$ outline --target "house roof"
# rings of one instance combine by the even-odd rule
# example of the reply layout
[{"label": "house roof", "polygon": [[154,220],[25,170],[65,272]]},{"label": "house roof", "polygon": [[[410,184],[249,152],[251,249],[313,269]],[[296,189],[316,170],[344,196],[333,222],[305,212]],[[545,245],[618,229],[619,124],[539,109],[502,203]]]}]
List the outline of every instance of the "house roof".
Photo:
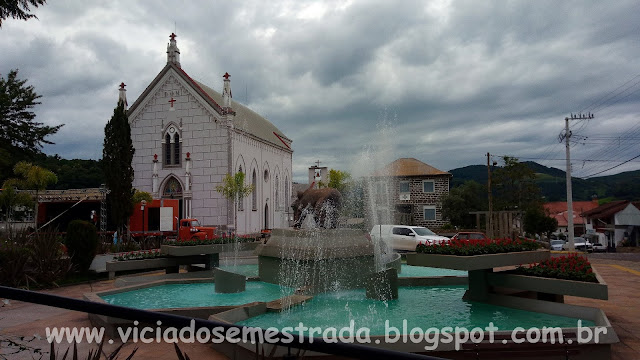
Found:
[{"label": "house roof", "polygon": [[180,67],[172,63],[167,63],[166,65],[147,87],[134,103],[127,112],[130,116],[140,105],[166,73],[172,69],[187,83],[191,85],[192,89],[197,93],[220,115],[233,114],[234,115],[233,125],[236,130],[256,137],[279,147],[291,151],[290,145],[292,141],[288,138],[274,125],[268,120],[241,104],[232,99],[230,108],[221,107],[222,99],[222,95],[216,91],[200,82],[193,79]]},{"label": "house roof", "polygon": [[[567,202],[551,202],[543,204],[544,208],[548,211],[551,217],[555,218],[558,222],[558,226],[563,227],[569,226],[568,225],[567,208],[568,210]],[[585,220],[582,216],[583,212],[596,208],[598,205],[597,201],[575,201],[573,203],[574,225],[584,224]]]},{"label": "house roof", "polygon": [[389,164],[383,168],[375,171],[371,176],[445,176],[452,176],[452,174],[440,170],[414,158],[400,158]]},{"label": "house roof", "polygon": [[609,218],[619,212],[623,210],[631,203],[637,208],[640,209],[640,201],[636,201],[632,202],[628,200],[619,200],[617,201],[613,201],[609,203],[602,205],[591,210],[583,213],[582,215],[593,219],[600,219]]}]

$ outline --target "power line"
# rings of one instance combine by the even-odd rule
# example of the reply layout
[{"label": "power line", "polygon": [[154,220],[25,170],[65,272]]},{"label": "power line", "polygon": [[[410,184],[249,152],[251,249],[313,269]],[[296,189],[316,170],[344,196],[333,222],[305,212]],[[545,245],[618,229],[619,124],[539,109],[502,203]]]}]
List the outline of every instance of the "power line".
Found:
[{"label": "power line", "polygon": [[613,169],[625,164],[637,158],[640,158],[640,155],[638,155],[620,164],[614,166],[602,171],[592,174],[588,176],[585,176],[585,178],[588,178]]}]

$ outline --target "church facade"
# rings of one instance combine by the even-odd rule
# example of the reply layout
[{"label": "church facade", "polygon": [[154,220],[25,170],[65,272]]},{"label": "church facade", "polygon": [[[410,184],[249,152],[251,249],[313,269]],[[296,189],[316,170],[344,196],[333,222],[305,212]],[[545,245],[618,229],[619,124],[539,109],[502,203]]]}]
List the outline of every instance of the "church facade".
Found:
[{"label": "church facade", "polygon": [[[134,177],[134,188],[151,193],[154,199],[172,198],[180,200],[179,213],[172,216],[182,218],[198,218],[203,225],[232,227],[240,234],[256,232],[266,228],[287,227],[290,210],[292,159],[291,140],[266,119],[232,99],[230,74],[223,74],[222,94],[190,77],[180,66],[180,56],[175,34],[171,34],[167,50],[167,63],[128,110],[132,139],[135,150],[133,161]],[[226,174],[234,174],[238,172],[245,173],[245,183],[254,185],[254,192],[235,204],[216,191]],[[121,84],[120,98],[126,102],[125,84]],[[238,224],[234,224],[234,207],[237,211]]]}]

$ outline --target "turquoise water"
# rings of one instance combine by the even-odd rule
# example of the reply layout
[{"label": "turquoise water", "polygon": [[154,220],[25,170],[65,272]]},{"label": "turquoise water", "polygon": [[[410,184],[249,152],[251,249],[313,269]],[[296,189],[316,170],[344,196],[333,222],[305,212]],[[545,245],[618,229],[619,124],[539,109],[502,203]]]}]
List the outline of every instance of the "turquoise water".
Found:
[{"label": "turquoise water", "polygon": [[[445,269],[407,265],[403,263],[401,273],[398,273],[399,277],[422,277],[445,276],[467,276],[467,272],[463,271]],[[258,264],[243,264],[234,266],[230,265],[220,266],[219,268],[223,270],[240,274],[250,277],[258,277]]]},{"label": "turquoise water", "polygon": [[[399,287],[399,299],[386,302],[366,299],[364,289],[348,290],[317,295],[311,301],[282,313],[268,313],[243,321],[237,324],[264,328],[273,327],[281,329],[288,326],[295,327],[301,322],[307,327],[334,328],[339,329],[350,326],[350,320],[354,320],[355,329],[369,327],[371,335],[385,335],[385,321],[389,320],[389,325],[402,330],[405,319],[408,330],[418,327],[424,330],[434,327],[440,329],[444,327],[465,327],[470,330],[475,327],[487,327],[491,321],[500,330],[512,330],[516,327],[530,328],[535,327],[577,327],[577,319],[538,313],[461,300],[467,287],[461,286],[446,286],[442,287]],[[583,326],[594,326],[593,322],[583,320]]]},{"label": "turquoise water", "polygon": [[425,267],[402,264],[401,269],[401,273],[398,274],[399,277],[423,277],[446,276],[467,276],[467,272],[465,271],[454,270],[438,268]]},{"label": "turquoise water", "polygon": [[162,285],[110,295],[101,296],[107,303],[141,309],[178,308],[212,306],[239,305],[259,301],[269,302],[293,293],[291,289],[283,288],[277,285],[256,281],[247,281],[246,286],[246,292],[226,294],[215,292],[213,283],[175,284]]}]

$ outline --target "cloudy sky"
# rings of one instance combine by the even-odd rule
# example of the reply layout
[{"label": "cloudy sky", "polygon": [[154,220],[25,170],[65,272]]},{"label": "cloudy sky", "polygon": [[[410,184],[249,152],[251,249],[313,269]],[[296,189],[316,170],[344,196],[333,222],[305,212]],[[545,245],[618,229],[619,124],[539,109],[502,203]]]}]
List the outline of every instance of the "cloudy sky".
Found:
[{"label": "cloudy sky", "polygon": [[0,75],[16,68],[43,97],[36,119],[49,125],[66,124],[51,140],[57,144],[44,147],[44,152],[68,158],[99,159],[102,151],[103,130],[117,102],[117,85],[124,80],[131,104],[165,65],[168,35],[176,30],[182,67],[190,76],[220,91],[224,72],[231,73],[234,98],[266,117],[294,141],[294,180],[306,182],[306,169],[316,160],[331,168],[363,173],[363,153],[384,145],[386,159],[411,156],[443,170],[486,162],[486,153],[515,156],[564,169],[565,147],[557,141],[569,113],[593,111],[596,117],[589,121],[572,121],[572,154],[574,175],[583,177],[640,169],[640,130],[640,4],[636,1],[384,1],[293,1],[143,1],[113,0],[106,2],[52,0],[34,12],[40,20],[6,20],[0,29]]}]

